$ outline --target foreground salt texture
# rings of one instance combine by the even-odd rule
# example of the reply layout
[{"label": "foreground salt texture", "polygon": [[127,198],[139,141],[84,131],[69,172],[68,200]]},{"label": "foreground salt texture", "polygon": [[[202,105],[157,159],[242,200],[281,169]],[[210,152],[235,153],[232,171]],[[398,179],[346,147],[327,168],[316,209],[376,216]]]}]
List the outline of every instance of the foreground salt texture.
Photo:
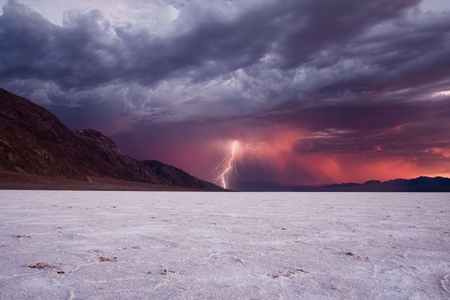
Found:
[{"label": "foreground salt texture", "polygon": [[450,198],[448,194],[368,193],[193,193],[171,192],[110,192],[0,191],[0,299],[322,299],[327,298],[356,299],[450,299]]}]

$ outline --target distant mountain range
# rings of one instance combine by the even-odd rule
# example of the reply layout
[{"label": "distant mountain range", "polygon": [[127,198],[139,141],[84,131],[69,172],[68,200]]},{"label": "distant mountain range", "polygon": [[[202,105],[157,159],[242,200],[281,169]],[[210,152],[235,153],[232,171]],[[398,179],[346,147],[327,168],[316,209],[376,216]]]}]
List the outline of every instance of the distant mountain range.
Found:
[{"label": "distant mountain range", "polygon": [[[63,178],[90,182],[94,178],[106,178],[164,186],[169,186],[199,190],[221,189],[211,183],[207,183],[190,175],[182,170],[155,160],[136,160],[122,153],[111,139],[92,129],[72,131],[65,126],[50,112],[26,99],[18,96],[0,88],[0,171],[7,172],[18,172],[22,174],[31,174],[49,178]],[[4,174],[1,178],[6,178]]]},{"label": "distant mountain range", "polygon": [[450,178],[438,177],[432,178],[423,176],[413,179],[396,179],[383,182],[376,180],[368,181],[362,184],[354,183],[349,183],[315,186],[289,186],[265,182],[240,182],[233,188],[244,191],[292,191],[315,192],[450,192]]}]

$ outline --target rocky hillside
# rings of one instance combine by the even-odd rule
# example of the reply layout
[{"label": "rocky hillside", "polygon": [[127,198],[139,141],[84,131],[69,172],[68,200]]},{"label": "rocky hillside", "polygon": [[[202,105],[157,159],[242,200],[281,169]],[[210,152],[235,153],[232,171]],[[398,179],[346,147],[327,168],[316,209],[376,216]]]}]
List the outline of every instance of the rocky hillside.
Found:
[{"label": "rocky hillside", "polygon": [[91,129],[86,130],[73,131],[82,140],[105,161],[117,172],[113,175],[117,178],[124,178],[129,181],[146,182],[156,184],[186,187],[190,187],[198,189],[206,189],[204,183],[180,169],[155,160],[150,160],[138,161],[124,154],[118,149],[113,141],[99,132]]},{"label": "rocky hillside", "polygon": [[25,99],[0,88],[0,170],[17,172],[52,177],[65,178],[89,181],[91,176],[119,179],[123,180],[196,189],[207,189],[204,183],[180,169],[155,161],[148,160],[138,161],[122,153],[111,139],[94,130],[82,130],[73,132],[61,123],[55,116],[45,109]]}]

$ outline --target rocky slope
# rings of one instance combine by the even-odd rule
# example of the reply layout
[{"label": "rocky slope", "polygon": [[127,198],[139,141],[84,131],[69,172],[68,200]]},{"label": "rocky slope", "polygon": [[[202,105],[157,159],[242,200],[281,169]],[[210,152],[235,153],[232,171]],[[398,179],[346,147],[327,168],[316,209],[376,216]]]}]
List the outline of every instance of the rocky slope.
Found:
[{"label": "rocky slope", "polygon": [[155,161],[148,160],[138,161],[122,153],[111,139],[92,129],[72,132],[47,110],[25,99],[0,88],[0,170],[17,172],[52,177],[73,179],[89,181],[92,176],[155,184],[197,189],[207,189],[204,183],[180,169]]}]

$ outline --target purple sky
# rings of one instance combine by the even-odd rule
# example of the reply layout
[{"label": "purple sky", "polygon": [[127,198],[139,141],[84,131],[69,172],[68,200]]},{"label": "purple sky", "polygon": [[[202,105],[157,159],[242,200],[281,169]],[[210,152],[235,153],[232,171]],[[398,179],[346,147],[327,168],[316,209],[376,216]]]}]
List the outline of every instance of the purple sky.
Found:
[{"label": "purple sky", "polygon": [[[94,128],[111,137],[126,154],[139,159],[158,159],[206,180],[215,181],[230,163],[229,181],[267,181],[285,184],[315,184],[422,176],[450,176],[450,1],[382,0],[365,1],[353,0],[283,0],[224,0],[81,1],[10,1],[0,0],[3,10],[0,20],[0,86],[46,107],[71,129]],[[230,156],[234,148],[234,161]]]}]

